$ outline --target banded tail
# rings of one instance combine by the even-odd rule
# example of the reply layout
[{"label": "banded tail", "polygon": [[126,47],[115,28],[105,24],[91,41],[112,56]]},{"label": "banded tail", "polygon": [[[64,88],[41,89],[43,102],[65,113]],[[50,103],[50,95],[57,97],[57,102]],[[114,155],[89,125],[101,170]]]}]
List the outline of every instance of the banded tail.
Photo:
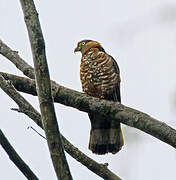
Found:
[{"label": "banded tail", "polygon": [[93,153],[101,155],[101,154],[105,154],[109,152],[113,154],[114,154],[121,150],[122,147],[124,143],[123,141],[123,137],[120,125],[120,123],[115,121],[115,120],[108,121],[107,118],[96,114],[89,114],[89,117],[91,121],[91,127],[89,144],[89,148]]}]

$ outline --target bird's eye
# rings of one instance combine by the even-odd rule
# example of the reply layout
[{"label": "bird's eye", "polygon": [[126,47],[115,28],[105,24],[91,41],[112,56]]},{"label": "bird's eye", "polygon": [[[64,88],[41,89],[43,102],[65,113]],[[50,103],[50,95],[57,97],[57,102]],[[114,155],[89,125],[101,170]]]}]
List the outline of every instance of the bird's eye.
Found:
[{"label": "bird's eye", "polygon": [[86,45],[85,44],[85,42],[82,42],[82,46]]}]

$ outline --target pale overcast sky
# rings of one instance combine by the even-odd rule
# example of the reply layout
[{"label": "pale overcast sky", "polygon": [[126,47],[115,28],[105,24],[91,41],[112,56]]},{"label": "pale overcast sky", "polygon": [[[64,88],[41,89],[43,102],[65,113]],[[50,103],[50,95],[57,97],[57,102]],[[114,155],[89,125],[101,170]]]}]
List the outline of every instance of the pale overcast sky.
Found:
[{"label": "pale overcast sky", "polygon": [[[176,80],[175,76],[176,62],[176,0],[162,0],[158,1],[148,0],[126,0],[122,1],[118,0],[107,1],[103,0],[92,0],[88,1],[78,0],[62,1],[55,0],[51,1],[36,1],[36,4],[46,44],[47,56],[51,78],[60,84],[76,90],[81,91],[81,86],[79,78],[79,67],[81,55],[72,53],[78,41],[82,39],[93,39],[101,42],[107,53],[111,54],[115,58],[119,65],[121,70],[121,81],[122,102],[124,105],[132,107],[147,113],[156,118],[176,128]],[[136,129],[123,125],[125,144],[122,150],[114,156],[110,154],[102,156],[94,155],[88,150],[88,146],[90,125],[87,114],[59,104],[55,104],[56,111],[61,132],[67,138],[79,149],[98,162],[108,162],[109,168],[124,180],[175,179],[176,152],[172,147]],[[56,178],[47,147],[46,141],[32,131],[27,129],[28,126],[32,126],[41,133],[44,133],[29,118],[22,114],[9,110],[17,106],[0,88],[0,95],[1,99],[0,106],[0,127],[11,143],[19,154],[41,180],[55,180]],[[27,33],[19,0],[2,0],[0,7],[0,38],[14,50],[19,51],[20,56],[32,65],[32,57]],[[26,178],[23,175],[9,159],[4,151],[0,146],[0,179],[4,179],[8,180],[13,179],[22,180]],[[72,174],[74,180],[99,180],[100,178],[76,161],[67,154],[67,158]],[[23,75],[20,71],[4,57],[0,56],[0,71]],[[29,95],[23,94],[28,100],[38,108],[38,99]]]}]

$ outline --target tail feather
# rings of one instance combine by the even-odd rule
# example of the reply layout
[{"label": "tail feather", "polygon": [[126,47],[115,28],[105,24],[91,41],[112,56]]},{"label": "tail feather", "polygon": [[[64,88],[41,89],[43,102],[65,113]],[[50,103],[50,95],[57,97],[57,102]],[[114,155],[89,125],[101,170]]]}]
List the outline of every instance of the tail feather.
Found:
[{"label": "tail feather", "polygon": [[121,129],[120,124],[119,122],[112,120],[111,121],[107,120],[107,117],[104,117],[99,115],[93,114],[89,114],[89,117],[91,121],[91,127],[89,144],[89,148],[93,153],[98,154],[105,154],[109,152],[113,154],[117,153],[121,148],[123,145],[123,138]]}]

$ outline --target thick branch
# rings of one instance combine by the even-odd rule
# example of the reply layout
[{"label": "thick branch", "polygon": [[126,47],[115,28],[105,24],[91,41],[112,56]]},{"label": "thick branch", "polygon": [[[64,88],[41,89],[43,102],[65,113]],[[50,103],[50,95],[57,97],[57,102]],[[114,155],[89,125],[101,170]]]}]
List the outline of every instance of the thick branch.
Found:
[{"label": "thick branch", "polygon": [[[102,100],[87,95],[68,88],[66,88],[57,84],[55,88],[52,90],[56,91],[52,94],[56,95],[54,97],[54,101],[63,104],[67,106],[70,106],[82,111],[87,112],[100,113],[105,115],[109,117],[110,120],[110,118],[115,119],[129,126],[134,127],[143,131],[147,133],[176,148],[176,130],[164,123],[159,121],[144,113],[134,109],[125,106],[117,102],[114,102]],[[36,95],[35,84],[34,80],[29,79],[16,76],[7,74],[5,73],[6,74],[2,74],[6,79],[11,80],[11,81],[17,90],[34,95]],[[30,92],[28,91],[31,90]]]},{"label": "thick branch", "polygon": [[[120,180],[120,178],[108,169],[105,165],[101,164],[98,163],[90,158],[80,151],[79,150],[79,149],[73,146],[65,137],[61,135],[62,142],[64,147],[65,151],[78,161],[84,165],[93,172],[101,177],[105,179],[114,180]],[[3,74],[0,74],[0,86],[7,94],[8,95],[18,104],[19,108],[19,112],[23,112],[42,128],[41,117],[39,113],[34,109],[32,105],[23,98],[16,90],[9,81],[6,81],[1,75],[3,75],[7,80],[9,76],[16,80],[17,76],[10,75],[5,73],[1,73]]]},{"label": "thick branch", "polygon": [[35,175],[29,167],[21,158],[17,153],[13,147],[11,145],[8,140],[0,129],[0,143],[3,148],[7,153],[9,157],[18,168],[24,175],[27,179],[38,180],[37,176]]},{"label": "thick branch", "polygon": [[38,16],[33,0],[20,0],[24,15],[26,24],[28,31],[32,51],[35,70],[35,73],[37,85],[37,90],[40,104],[40,108],[42,116],[42,122],[45,132],[52,160],[58,180],[72,180],[71,174],[67,162],[62,145],[59,129],[54,108],[53,100],[51,90],[51,84],[50,80],[49,73],[45,51],[45,45],[43,36],[39,21]]}]

